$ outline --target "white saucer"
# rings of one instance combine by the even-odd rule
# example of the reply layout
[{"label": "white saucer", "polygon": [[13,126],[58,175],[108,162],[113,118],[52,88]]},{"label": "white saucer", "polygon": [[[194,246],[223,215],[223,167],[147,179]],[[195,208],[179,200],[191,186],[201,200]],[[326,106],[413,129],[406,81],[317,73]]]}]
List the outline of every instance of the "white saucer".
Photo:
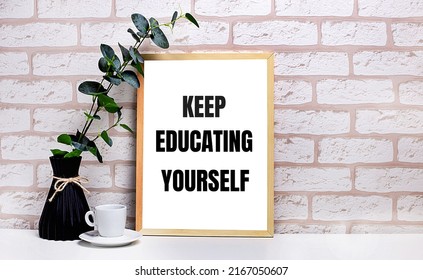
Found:
[{"label": "white saucer", "polygon": [[140,232],[135,231],[127,229],[125,229],[124,234],[123,236],[117,237],[104,237],[100,236],[97,230],[94,230],[83,233],[79,235],[79,238],[96,246],[109,247],[123,246],[131,243],[135,241],[141,237],[142,236]]}]

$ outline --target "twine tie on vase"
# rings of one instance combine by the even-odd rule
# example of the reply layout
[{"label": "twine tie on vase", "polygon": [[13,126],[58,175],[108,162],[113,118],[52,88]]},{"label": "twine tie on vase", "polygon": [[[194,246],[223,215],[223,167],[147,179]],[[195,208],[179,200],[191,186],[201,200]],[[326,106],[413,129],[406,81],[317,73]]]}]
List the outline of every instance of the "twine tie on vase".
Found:
[{"label": "twine tie on vase", "polygon": [[90,192],[86,189],[86,188],[82,186],[82,183],[88,183],[88,179],[84,177],[79,176],[75,177],[67,178],[62,178],[54,176],[52,177],[57,180],[54,185],[55,192],[53,194],[49,199],[49,202],[53,202],[52,201],[57,193],[62,192],[69,183],[73,183],[77,185],[84,191],[88,193]]}]

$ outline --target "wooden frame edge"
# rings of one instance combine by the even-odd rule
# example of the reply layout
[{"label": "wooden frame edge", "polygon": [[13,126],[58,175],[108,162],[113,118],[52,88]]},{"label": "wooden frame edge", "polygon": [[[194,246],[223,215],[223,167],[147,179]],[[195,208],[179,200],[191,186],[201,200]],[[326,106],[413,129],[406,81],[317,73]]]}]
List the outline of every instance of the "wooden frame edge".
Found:
[{"label": "wooden frame edge", "polygon": [[274,143],[274,106],[273,102],[274,88],[274,53],[226,53],[164,54],[147,54],[142,56],[146,60],[182,60],[187,59],[191,60],[244,59],[267,59],[267,135],[268,139],[267,156],[267,163],[268,167],[267,174],[267,230],[218,230],[174,229],[142,229],[142,217],[143,211],[142,207],[143,157],[143,138],[144,116],[144,98],[143,77],[138,74],[141,86],[137,91],[137,112],[136,165],[136,198],[135,217],[136,215],[135,229],[145,235],[172,236],[198,236],[243,237],[251,237],[255,238],[266,237],[274,237]]}]

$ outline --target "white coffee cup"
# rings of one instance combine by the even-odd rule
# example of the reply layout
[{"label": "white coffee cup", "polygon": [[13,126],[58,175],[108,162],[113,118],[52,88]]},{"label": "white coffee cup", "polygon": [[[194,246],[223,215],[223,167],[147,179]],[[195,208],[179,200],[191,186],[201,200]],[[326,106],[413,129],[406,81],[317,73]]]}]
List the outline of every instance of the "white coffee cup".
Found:
[{"label": "white coffee cup", "polygon": [[[125,205],[117,204],[103,204],[95,207],[94,211],[88,211],[85,215],[85,220],[88,225],[94,227],[98,230],[100,236],[105,237],[118,237],[123,235],[124,233],[126,221],[127,209]],[[91,222],[89,218],[91,216],[94,222],[95,223]]]}]

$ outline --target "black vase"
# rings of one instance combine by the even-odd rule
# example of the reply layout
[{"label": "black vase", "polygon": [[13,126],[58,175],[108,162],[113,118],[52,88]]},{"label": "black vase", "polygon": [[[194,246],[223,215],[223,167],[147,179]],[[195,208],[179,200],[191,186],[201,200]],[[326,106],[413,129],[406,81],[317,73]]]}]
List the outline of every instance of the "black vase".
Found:
[{"label": "black vase", "polygon": [[[49,200],[55,192],[54,186],[57,180],[53,178],[51,186],[39,221],[39,236],[44,239],[53,240],[78,240],[80,234],[93,229],[85,223],[85,213],[90,210],[83,190],[76,183],[68,183],[64,190],[55,194],[51,202]],[[78,176],[81,161],[81,157],[63,158],[51,156],[50,161],[53,171],[53,176],[61,178],[70,178]]]}]

